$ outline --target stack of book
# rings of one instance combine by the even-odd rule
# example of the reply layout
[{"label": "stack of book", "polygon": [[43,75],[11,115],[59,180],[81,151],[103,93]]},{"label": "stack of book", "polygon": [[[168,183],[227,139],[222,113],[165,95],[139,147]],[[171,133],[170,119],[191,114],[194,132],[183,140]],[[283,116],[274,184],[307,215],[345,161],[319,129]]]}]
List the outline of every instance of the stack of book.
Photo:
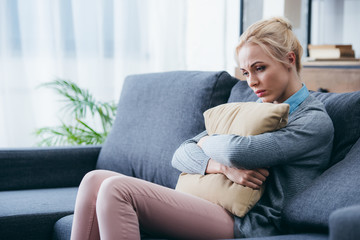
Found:
[{"label": "stack of book", "polygon": [[352,50],[352,45],[308,45],[309,52],[309,56],[311,60],[320,61],[357,61],[359,60],[355,58],[355,53],[353,49]]}]

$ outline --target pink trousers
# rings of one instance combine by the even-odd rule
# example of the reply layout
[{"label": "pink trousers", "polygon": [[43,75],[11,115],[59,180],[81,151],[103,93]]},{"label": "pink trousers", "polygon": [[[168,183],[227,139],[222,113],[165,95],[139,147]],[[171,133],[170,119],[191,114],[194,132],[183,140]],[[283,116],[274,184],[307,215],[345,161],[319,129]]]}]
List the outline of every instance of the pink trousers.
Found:
[{"label": "pink trousers", "polygon": [[114,172],[101,170],[96,170],[87,174],[83,179],[80,185],[76,203],[71,239],[75,240],[98,239],[106,240],[109,239],[140,239],[140,229],[153,237],[157,237],[183,239],[208,239],[233,238],[233,231],[234,221],[232,215],[221,207],[208,201],[139,179],[122,175]]}]

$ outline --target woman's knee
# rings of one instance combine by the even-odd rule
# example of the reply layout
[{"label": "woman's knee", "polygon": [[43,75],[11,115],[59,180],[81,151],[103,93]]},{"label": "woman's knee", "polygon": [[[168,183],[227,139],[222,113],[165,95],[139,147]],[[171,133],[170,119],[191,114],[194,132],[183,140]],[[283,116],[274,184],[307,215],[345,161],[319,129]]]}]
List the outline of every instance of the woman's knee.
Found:
[{"label": "woman's knee", "polygon": [[103,178],[102,170],[95,170],[88,172],[83,178],[80,185],[92,185],[92,186],[96,185],[101,184],[104,179]]},{"label": "woman's knee", "polygon": [[80,189],[83,188],[89,188],[97,192],[100,186],[104,180],[108,178],[116,175],[121,176],[121,174],[105,170],[94,170],[89,172],[83,177],[83,178],[80,185]]},{"label": "woman's knee", "polygon": [[114,202],[118,201],[122,202],[126,201],[126,202],[130,201],[131,197],[132,190],[134,186],[134,182],[135,178],[130,177],[122,175],[120,176],[116,176],[105,179],[102,183],[99,189],[98,198],[98,204],[103,205],[109,206],[113,204]]}]

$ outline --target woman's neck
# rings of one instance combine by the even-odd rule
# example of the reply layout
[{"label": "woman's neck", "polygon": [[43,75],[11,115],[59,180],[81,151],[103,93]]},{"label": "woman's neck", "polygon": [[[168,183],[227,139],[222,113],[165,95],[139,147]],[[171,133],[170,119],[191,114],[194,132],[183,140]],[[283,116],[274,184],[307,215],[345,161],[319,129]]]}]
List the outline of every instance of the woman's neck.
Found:
[{"label": "woman's neck", "polygon": [[292,79],[291,80],[288,86],[284,92],[274,103],[282,103],[284,102],[294,94],[302,88],[302,84],[298,76],[296,75],[297,76]]}]

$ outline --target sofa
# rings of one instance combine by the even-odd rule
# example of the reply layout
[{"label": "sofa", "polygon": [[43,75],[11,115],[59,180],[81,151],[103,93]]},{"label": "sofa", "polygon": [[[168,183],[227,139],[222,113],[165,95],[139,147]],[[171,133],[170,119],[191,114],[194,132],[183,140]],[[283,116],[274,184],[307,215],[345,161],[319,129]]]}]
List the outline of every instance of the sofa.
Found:
[{"label": "sofa", "polygon": [[[180,172],[171,166],[172,154],[183,141],[192,137],[204,130],[203,112],[211,107],[228,102],[256,101],[257,97],[244,81],[239,81],[225,72],[177,71],[172,72],[157,73],[128,76],[125,80],[118,105],[117,114],[112,130],[102,146],[48,147],[42,148],[0,149],[0,239],[49,239],[64,240],[70,238],[74,207],[78,187],[83,176],[88,172],[95,169],[108,169],[156,183],[174,189]],[[283,224],[287,230],[286,235],[254,238],[266,240],[289,239],[360,239],[360,162],[360,92],[344,93],[329,93],[311,92],[311,94],[323,102],[334,124],[335,134],[331,163],[326,171],[320,176],[306,189],[288,201],[283,211]],[[144,234],[142,238],[152,238]]]}]

